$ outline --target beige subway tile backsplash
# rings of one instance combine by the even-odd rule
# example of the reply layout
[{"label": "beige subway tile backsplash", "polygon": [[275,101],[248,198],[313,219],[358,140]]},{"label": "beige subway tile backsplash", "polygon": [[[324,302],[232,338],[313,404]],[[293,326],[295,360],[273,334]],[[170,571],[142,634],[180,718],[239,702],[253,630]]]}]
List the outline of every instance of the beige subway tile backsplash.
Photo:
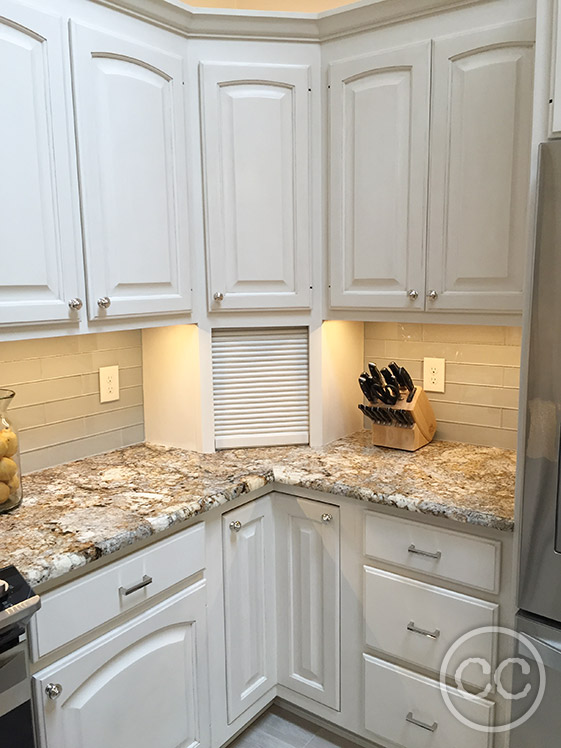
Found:
[{"label": "beige subway tile backsplash", "polygon": [[380,368],[393,359],[406,367],[417,385],[422,385],[423,357],[445,358],[446,362],[446,380],[445,393],[427,393],[434,407],[438,425],[436,438],[515,449],[517,434],[519,371],[521,347],[521,330],[517,327],[397,323],[365,323],[365,367],[369,361],[375,361]]},{"label": "beige subway tile backsplash", "polygon": [[[0,386],[15,389],[16,397],[10,412],[20,432],[23,473],[143,441],[144,435],[141,334],[137,330],[45,339],[0,343]],[[114,365],[120,366],[120,400],[109,403],[99,403],[99,366]]]}]

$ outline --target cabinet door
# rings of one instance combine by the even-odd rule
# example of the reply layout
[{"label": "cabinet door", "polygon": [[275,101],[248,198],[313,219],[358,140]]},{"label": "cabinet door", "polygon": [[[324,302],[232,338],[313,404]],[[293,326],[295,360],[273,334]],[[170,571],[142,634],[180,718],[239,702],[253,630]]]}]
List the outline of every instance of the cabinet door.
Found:
[{"label": "cabinet door", "polygon": [[223,544],[225,621],[228,724],[232,722],[258,699],[276,685],[275,599],[274,536],[269,499],[253,502],[225,514],[222,519]]},{"label": "cabinet door", "polygon": [[201,63],[200,72],[202,104],[209,306],[209,310],[274,309],[309,308],[311,303],[310,262],[311,223],[310,218],[310,133],[309,102],[310,70],[306,65]]},{"label": "cabinet door", "polygon": [[55,322],[78,322],[79,314],[69,308],[68,303],[72,297],[83,297],[83,284],[76,180],[72,173],[71,154],[74,140],[69,105],[70,86],[65,65],[64,25],[61,18],[7,0],[3,0],[0,21],[0,89],[2,93],[0,124],[0,324]]},{"label": "cabinet door", "polygon": [[[71,31],[76,113],[90,319],[179,312],[190,308],[189,260],[186,219],[187,201],[185,153],[185,121],[183,83],[183,61],[181,56],[72,22]],[[110,307],[100,306],[97,300],[108,298]],[[170,34],[169,39],[171,49],[176,38]]]},{"label": "cabinet door", "polygon": [[288,497],[275,497],[274,508],[277,531],[278,619],[279,683],[326,706],[336,709],[340,708],[340,540],[338,507],[313,501]]},{"label": "cabinet door", "polygon": [[436,291],[437,297],[427,299],[428,310],[519,311],[522,307],[523,274],[528,243],[527,220],[532,112],[534,22],[521,21],[437,40],[434,45],[429,214],[428,291]]},{"label": "cabinet door", "polygon": [[[201,581],[37,674],[33,679],[39,714],[39,731],[43,748],[177,748],[210,748],[205,627],[205,584]],[[61,685],[62,691],[56,700],[49,700],[46,690],[50,683]]]},{"label": "cabinet door", "polygon": [[423,309],[424,292],[430,67],[430,42],[333,63],[329,69],[330,99],[330,267],[331,306],[335,308]]}]

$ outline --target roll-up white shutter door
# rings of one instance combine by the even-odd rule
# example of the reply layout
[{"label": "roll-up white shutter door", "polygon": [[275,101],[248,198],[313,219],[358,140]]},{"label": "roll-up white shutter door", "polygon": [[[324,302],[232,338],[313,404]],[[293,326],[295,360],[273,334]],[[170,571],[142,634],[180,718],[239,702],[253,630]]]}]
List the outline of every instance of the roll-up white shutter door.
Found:
[{"label": "roll-up white shutter door", "polygon": [[212,338],[215,436],[216,448],[245,447],[292,444],[307,444],[309,440],[308,330],[304,328],[266,328],[262,329],[214,330]]}]

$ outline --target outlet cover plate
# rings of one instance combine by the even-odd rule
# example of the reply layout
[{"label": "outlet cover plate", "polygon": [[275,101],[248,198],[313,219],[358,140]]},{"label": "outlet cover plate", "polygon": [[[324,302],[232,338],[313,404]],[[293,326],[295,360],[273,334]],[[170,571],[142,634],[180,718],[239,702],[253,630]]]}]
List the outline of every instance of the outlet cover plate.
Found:
[{"label": "outlet cover plate", "polygon": [[100,403],[104,403],[119,400],[120,396],[119,389],[119,365],[102,367],[99,370]]},{"label": "outlet cover plate", "polygon": [[423,387],[425,391],[444,393],[445,391],[445,358],[424,358],[423,375]]}]

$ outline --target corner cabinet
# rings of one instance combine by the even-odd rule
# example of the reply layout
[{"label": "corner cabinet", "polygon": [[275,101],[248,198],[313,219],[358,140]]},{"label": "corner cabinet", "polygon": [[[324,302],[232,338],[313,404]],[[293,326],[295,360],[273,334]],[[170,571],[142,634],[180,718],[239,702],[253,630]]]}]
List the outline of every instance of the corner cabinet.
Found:
[{"label": "corner cabinet", "polygon": [[71,37],[84,238],[88,288],[88,308],[90,319],[185,312],[190,309],[191,301],[187,212],[186,159],[183,60],[181,54],[171,52],[181,41],[169,33],[162,41],[162,49],[71,21]]},{"label": "corner cabinet", "polygon": [[343,309],[403,309],[437,311],[520,312],[522,307],[523,275],[528,238],[527,225],[532,109],[534,20],[522,20],[441,38],[434,41],[333,63],[329,71],[331,144],[330,211],[330,261],[331,307]]},{"label": "corner cabinet", "polygon": [[276,571],[277,575],[278,649],[283,654],[279,659],[279,684],[335,710],[340,710],[340,538],[339,506],[278,495],[274,499],[277,558]]},{"label": "corner cabinet", "polygon": [[310,309],[311,303],[310,79],[310,68],[306,65],[200,62],[200,73],[206,239],[209,311],[229,310]]},{"label": "corner cabinet", "polygon": [[430,42],[333,63],[329,68],[331,142],[330,189],[330,275],[331,305],[335,308],[360,308],[423,309],[424,298],[418,281],[424,277],[430,83]]},{"label": "corner cabinet", "polygon": [[226,651],[226,676],[228,723],[230,724],[261,697],[276,686],[276,652],[275,629],[274,539],[273,520],[270,501],[266,498],[242,506],[223,515],[222,520],[223,555],[224,616]]},{"label": "corner cabinet", "polygon": [[74,137],[71,117],[66,103],[70,93],[70,74],[65,68],[65,27],[62,17],[4,0],[0,22],[0,73],[2,96],[2,115],[0,119],[0,160],[1,164],[0,235],[2,266],[0,285],[0,335],[3,326],[42,323],[66,323],[65,329],[79,324],[79,314],[68,305],[71,300],[84,298],[82,257],[76,251],[80,238],[76,176],[69,146]]},{"label": "corner cabinet", "polygon": [[206,654],[205,603],[205,583],[200,581],[58,662],[34,678],[36,702],[41,716],[39,720],[40,745],[44,748],[98,748],[102,746],[118,746],[122,748],[175,748],[210,748]]}]

